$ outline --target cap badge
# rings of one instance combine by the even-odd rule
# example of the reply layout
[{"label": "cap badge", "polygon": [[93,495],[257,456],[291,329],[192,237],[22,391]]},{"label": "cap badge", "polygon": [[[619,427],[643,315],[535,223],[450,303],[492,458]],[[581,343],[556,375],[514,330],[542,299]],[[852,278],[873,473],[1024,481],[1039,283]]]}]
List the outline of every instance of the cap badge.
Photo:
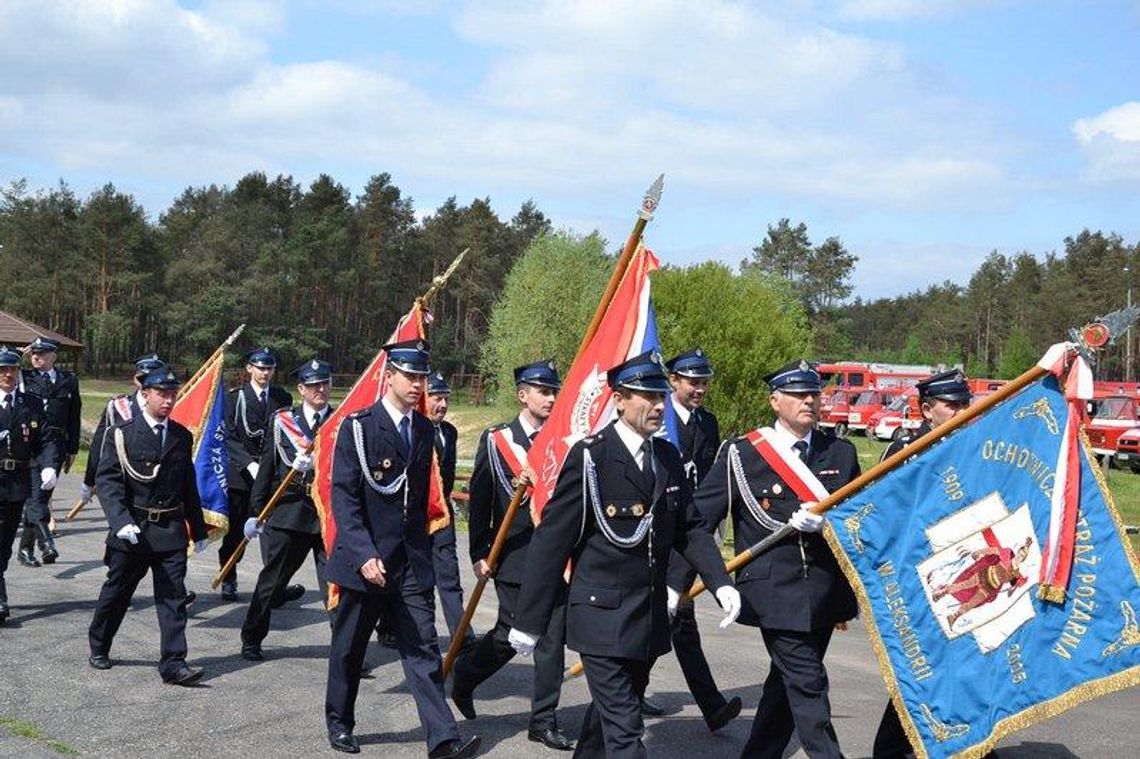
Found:
[{"label": "cap badge", "polygon": [[310,364],[310,368],[315,371],[316,371],[320,369],[320,365],[318,361],[314,359]]},{"label": "cap badge", "polygon": [[801,359],[799,366],[799,370],[803,372],[810,371],[811,367],[806,360]]},{"label": "cap badge", "polygon": [[555,364],[553,360],[547,362],[547,366],[551,371],[555,370]]},{"label": "cap badge", "polygon": [[704,355],[702,349],[698,348],[695,351],[695,355],[699,357],[703,356]]},{"label": "cap badge", "polygon": [[417,350],[422,351],[426,350],[425,343],[421,340],[422,341],[417,341],[416,346]]}]

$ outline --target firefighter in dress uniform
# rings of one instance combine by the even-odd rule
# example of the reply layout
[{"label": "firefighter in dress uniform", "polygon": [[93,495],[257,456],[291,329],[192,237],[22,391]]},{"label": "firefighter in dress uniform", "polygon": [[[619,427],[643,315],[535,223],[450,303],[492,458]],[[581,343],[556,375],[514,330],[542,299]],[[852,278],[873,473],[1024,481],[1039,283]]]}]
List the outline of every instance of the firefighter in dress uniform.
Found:
[{"label": "firefighter in dress uniform", "polygon": [[[77,378],[73,373],[58,369],[55,365],[59,345],[54,341],[40,336],[29,345],[26,352],[30,357],[32,367],[23,370],[22,377],[25,391],[42,399],[47,430],[56,443],[57,460],[50,463],[50,468],[57,472],[69,473],[79,448],[81,400]],[[52,564],[60,557],[51,532],[52,517],[50,507],[52,491],[40,487],[42,467],[34,462],[31,466],[31,493],[25,504],[24,523],[18,555],[20,563],[32,567],[40,566],[35,554],[35,545],[39,546],[45,564]]]},{"label": "firefighter in dress uniform", "polygon": [[159,671],[164,683],[185,686],[198,682],[204,672],[187,666],[186,615],[184,592],[188,545],[193,544],[197,554],[207,547],[207,529],[202,513],[192,456],[193,441],[191,431],[169,418],[180,384],[172,369],[164,367],[148,373],[141,381],[142,404],[134,418],[106,430],[107,446],[99,462],[95,485],[109,525],[104,561],[108,569],[88,632],[90,650],[89,663],[96,670],[111,669],[111,646],[137,586],[149,570],[152,577],[154,600],[161,634]]},{"label": "firefighter in dress uniform", "polygon": [[[329,400],[332,378],[332,366],[327,362],[314,358],[292,372],[298,381],[297,390],[302,399],[301,404],[274,412],[250,497],[251,514],[243,524],[244,535],[250,540],[261,539],[266,559],[258,578],[241,631],[243,659],[256,662],[264,660],[261,643],[268,633],[274,600],[284,593],[289,581],[311,553],[313,557],[322,598],[328,597],[324,574],[327,561],[320,522],[312,494],[314,482],[312,457],[305,452],[333,410]],[[293,478],[264,525],[258,525],[258,516],[291,469],[296,470]]]},{"label": "firefighter in dress uniform", "polygon": [[784,366],[764,377],[770,389],[769,403],[777,418],[772,428],[755,431],[768,437],[745,436],[724,442],[712,467],[696,491],[695,502],[708,525],[716,525],[731,512],[737,546],[752,545],[788,523],[797,531],[737,571],[736,581],[745,603],[740,623],[759,628],[772,663],[742,757],[780,759],[795,730],[808,756],[839,759],[840,751],[832,722],[824,657],[835,626],[856,616],[856,600],[824,538],[819,534],[825,519],[811,511],[812,501],[802,501],[791,484],[779,476],[763,449],[794,473],[801,466],[801,486],[812,476],[831,493],[860,474],[856,451],[852,443],[815,428],[819,416],[820,376],[811,365],[801,359]]},{"label": "firefighter in dress uniform", "polygon": [[56,485],[57,473],[53,466],[59,456],[57,447],[46,425],[42,400],[21,391],[19,386],[21,353],[5,345],[0,345],[0,626],[10,615],[5,576],[12,553],[14,539],[21,524],[25,502],[32,491],[32,464],[38,464],[38,486],[49,493]]},{"label": "firefighter in dress uniform", "polygon": [[434,428],[430,421],[415,411],[431,371],[428,344],[420,339],[385,345],[387,391],[377,403],[344,419],[338,432],[332,475],[332,509],[336,525],[336,539],[327,565],[326,579],[340,586],[340,599],[333,622],[325,706],[326,725],[332,749],[355,754],[361,750],[353,732],[356,724],[355,706],[367,644],[382,612],[390,617],[409,690],[414,698],[431,759],[473,757],[480,743],[478,736],[462,741],[444,694],[441,657],[435,629],[434,576],[427,520]]},{"label": "firefighter in dress uniform", "polygon": [[655,435],[662,426],[668,386],[666,371],[657,352],[643,352],[606,372],[618,418],[598,433],[571,446],[532,540],[514,626],[508,638],[520,653],[532,652],[547,625],[568,558],[573,568],[569,586],[566,631],[567,646],[580,653],[591,697],[574,755],[615,759],[645,756],[641,703],[654,660],[671,648],[666,595],[666,574],[670,552],[676,548],[698,571],[726,612],[722,627],[732,623],[740,612],[740,595],[732,585],[711,532],[693,506],[691,488],[676,447]]},{"label": "firefighter in dress uniform", "polygon": [[[513,421],[486,429],[479,441],[469,491],[469,553],[477,578],[491,576],[486,560],[519,480],[533,481],[525,456],[538,432],[549,417],[562,383],[552,360],[545,359],[515,368],[514,377],[520,412]],[[517,654],[507,639],[518,609],[518,593],[525,576],[526,559],[534,529],[528,500],[521,502],[493,573],[498,605],[497,624],[456,660],[453,673],[452,700],[467,719],[476,718],[472,691],[510,661]],[[556,599],[550,619],[535,656],[534,683],[527,739],[564,752],[573,748],[574,741],[560,731],[556,717],[564,669],[565,584],[552,589]]]},{"label": "firefighter in dress uniform", "polygon": [[[277,357],[267,345],[250,350],[245,357],[245,370],[249,380],[226,393],[225,418],[229,467],[227,475],[227,498],[229,506],[229,528],[219,547],[219,566],[225,566],[240,543],[247,518],[257,513],[251,510],[251,491],[258,474],[262,456],[270,447],[267,443],[272,416],[280,409],[288,409],[292,404],[292,396],[282,387],[271,384],[277,368]],[[223,601],[237,601],[237,571],[238,561],[221,582],[221,594]],[[300,585],[284,588],[275,599],[275,606],[297,599],[305,592]],[[267,563],[268,542],[261,543],[263,563]]]}]

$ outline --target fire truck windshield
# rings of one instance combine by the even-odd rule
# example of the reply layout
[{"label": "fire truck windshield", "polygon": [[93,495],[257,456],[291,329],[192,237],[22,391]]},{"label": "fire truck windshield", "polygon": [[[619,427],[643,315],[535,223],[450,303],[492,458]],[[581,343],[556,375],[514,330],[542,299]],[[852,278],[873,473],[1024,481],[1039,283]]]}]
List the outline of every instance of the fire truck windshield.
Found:
[{"label": "fire truck windshield", "polygon": [[907,407],[909,398],[904,395],[899,395],[892,400],[888,406],[887,409],[891,411],[901,411]]},{"label": "fire truck windshield", "polygon": [[1110,420],[1125,419],[1130,420],[1136,418],[1133,399],[1127,398],[1116,397],[1103,399],[1099,404],[1094,418]]},{"label": "fire truck windshield", "polygon": [[873,403],[875,399],[876,392],[872,390],[868,390],[861,393],[852,405],[867,405]]}]

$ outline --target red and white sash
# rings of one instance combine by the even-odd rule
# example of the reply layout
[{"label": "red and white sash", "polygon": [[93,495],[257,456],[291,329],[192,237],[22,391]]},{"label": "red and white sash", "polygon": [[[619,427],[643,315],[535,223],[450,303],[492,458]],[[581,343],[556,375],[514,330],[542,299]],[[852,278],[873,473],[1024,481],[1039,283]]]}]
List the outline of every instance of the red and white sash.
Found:
[{"label": "red and white sash", "polygon": [[306,451],[312,443],[312,439],[303,431],[289,408],[284,408],[275,412],[275,417],[277,429],[290,443],[296,452]]},{"label": "red and white sash", "polygon": [[753,446],[757,452],[786,485],[792,488],[801,501],[821,501],[829,495],[827,490],[815,475],[793,450],[782,444],[775,430],[770,427],[762,427],[747,433],[745,437]]},{"label": "red and white sash", "polygon": [[115,398],[110,402],[110,406],[113,411],[119,418],[121,422],[131,421],[133,415],[130,400],[131,395],[123,395]]},{"label": "red and white sash", "polygon": [[[490,431],[489,442],[494,449],[487,451],[501,485],[508,494],[513,494],[516,482],[522,471],[527,459],[527,451],[515,441],[508,426]],[[501,463],[506,463],[507,471],[502,471]],[[499,453],[498,457],[494,456],[495,451]]]}]

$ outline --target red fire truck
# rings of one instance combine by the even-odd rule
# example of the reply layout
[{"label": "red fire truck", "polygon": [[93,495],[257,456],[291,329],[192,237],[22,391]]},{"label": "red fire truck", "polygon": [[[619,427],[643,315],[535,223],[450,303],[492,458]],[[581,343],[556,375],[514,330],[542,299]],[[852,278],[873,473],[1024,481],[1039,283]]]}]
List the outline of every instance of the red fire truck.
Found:
[{"label": "red fire truck", "polygon": [[[870,429],[867,420],[868,416],[887,404],[898,394],[939,369],[937,367],[918,365],[904,365],[873,362],[838,361],[821,363],[816,366],[825,384],[821,399],[820,426],[834,430],[838,436],[845,436],[849,429],[862,430]],[[864,397],[860,396],[867,391],[881,391]],[[853,410],[857,419],[848,419]],[[883,397],[883,392],[889,392],[890,397]]]},{"label": "red fire truck", "polygon": [[896,387],[887,389],[868,389],[863,391],[851,403],[848,411],[847,426],[848,430],[865,434],[871,429],[870,422],[871,417],[887,407],[908,390],[914,392],[912,388],[903,388]]},{"label": "red fire truck", "polygon": [[1125,448],[1123,456],[1118,456],[1120,439],[1126,432],[1140,426],[1140,383],[1108,381],[1095,381],[1094,386],[1094,399],[1090,405],[1090,413],[1084,425],[1084,430],[1091,446],[1098,459],[1108,461],[1110,465],[1117,461],[1132,464],[1133,452]]}]

